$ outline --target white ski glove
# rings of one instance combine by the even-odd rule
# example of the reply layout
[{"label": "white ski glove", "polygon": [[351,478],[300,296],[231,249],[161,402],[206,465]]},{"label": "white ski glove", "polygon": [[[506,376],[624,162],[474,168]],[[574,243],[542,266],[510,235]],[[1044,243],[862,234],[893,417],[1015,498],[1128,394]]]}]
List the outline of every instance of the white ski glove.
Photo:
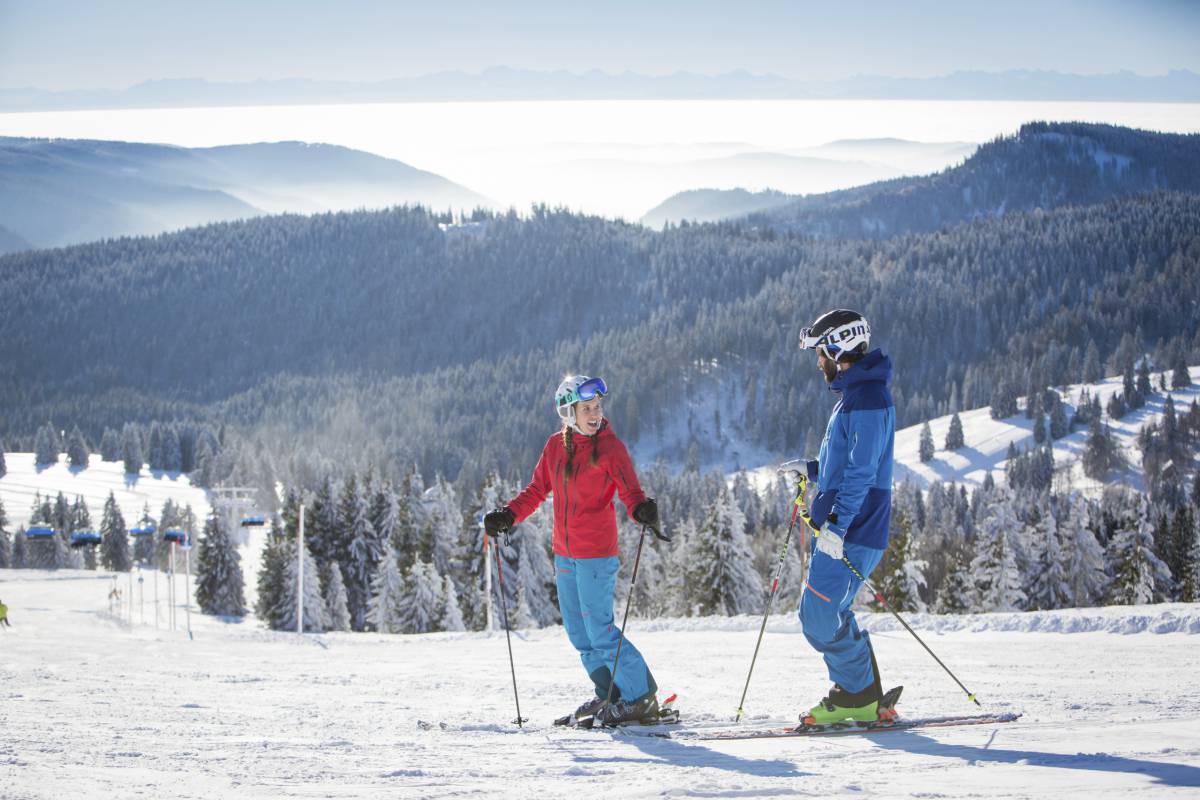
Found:
[{"label": "white ski glove", "polygon": [[816,547],[817,550],[824,553],[836,561],[840,561],[844,558],[842,537],[827,528],[817,532]]}]

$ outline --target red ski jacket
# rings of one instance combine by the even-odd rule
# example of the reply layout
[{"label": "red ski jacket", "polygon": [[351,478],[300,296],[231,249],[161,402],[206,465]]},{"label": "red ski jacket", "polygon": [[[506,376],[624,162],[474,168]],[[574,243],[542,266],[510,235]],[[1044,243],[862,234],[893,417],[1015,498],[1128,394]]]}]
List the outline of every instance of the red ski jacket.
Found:
[{"label": "red ski jacket", "polygon": [[[572,476],[565,478],[566,453],[561,431],[549,437],[530,482],[508,505],[518,523],[534,513],[549,494],[553,494],[553,552],[572,559],[618,556],[617,528],[613,496],[617,492],[628,513],[645,499],[627,449],[606,423],[595,436],[573,435],[574,449]],[[592,449],[599,445],[598,464],[591,464]]]}]

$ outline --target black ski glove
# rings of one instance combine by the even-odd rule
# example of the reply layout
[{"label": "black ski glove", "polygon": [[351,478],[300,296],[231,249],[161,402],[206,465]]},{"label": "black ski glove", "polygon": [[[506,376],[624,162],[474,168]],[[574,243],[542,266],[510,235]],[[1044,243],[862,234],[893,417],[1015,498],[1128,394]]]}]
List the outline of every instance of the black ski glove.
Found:
[{"label": "black ski glove", "polygon": [[485,532],[488,536],[497,537],[508,532],[515,525],[515,516],[511,510],[506,507],[502,507],[494,510],[484,516],[484,522]]},{"label": "black ski glove", "polygon": [[648,498],[634,508],[632,515],[635,521],[650,528],[658,539],[669,542],[671,538],[663,533],[656,502],[653,498]]}]

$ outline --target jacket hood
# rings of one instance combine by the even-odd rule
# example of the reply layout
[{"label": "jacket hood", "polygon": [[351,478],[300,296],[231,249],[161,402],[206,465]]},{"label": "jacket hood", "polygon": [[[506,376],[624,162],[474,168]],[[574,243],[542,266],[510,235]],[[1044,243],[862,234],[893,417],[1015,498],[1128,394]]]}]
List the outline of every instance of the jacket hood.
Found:
[{"label": "jacket hood", "polygon": [[839,374],[829,386],[830,390],[838,394],[850,387],[858,384],[872,382],[881,382],[886,385],[890,383],[893,369],[892,360],[879,349],[870,352],[861,360]]}]

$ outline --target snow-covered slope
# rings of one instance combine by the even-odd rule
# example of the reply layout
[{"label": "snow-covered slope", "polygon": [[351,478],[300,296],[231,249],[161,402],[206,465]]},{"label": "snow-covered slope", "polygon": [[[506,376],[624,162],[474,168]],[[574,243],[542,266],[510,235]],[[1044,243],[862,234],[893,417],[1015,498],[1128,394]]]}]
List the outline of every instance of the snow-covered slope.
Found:
[{"label": "snow-covered slope", "polygon": [[7,472],[0,480],[0,494],[12,531],[28,522],[33,501],[38,493],[53,500],[60,490],[72,503],[76,496],[83,496],[94,525],[99,526],[107,496],[112,492],[128,525],[132,526],[141,518],[144,506],[148,503],[152,517],[157,517],[168,497],[181,506],[191,505],[197,519],[202,521],[209,513],[210,503],[206,491],[193,486],[186,475],[153,471],[144,468],[135,476],[125,473],[123,463],[102,461],[98,455],[92,454],[87,469],[73,470],[63,454],[56,465],[36,466],[33,453],[5,453]]},{"label": "snow-covered slope", "polygon": [[[0,630],[0,796],[10,798],[115,797],[195,798],[362,797],[413,798],[484,797],[758,797],[1195,798],[1200,785],[1200,696],[1191,690],[1200,653],[1200,606],[1174,605],[913,619],[921,634],[988,709],[1023,712],[1017,723],[818,740],[682,741],[553,728],[548,722],[583,699],[591,687],[561,627],[514,633],[512,650],[526,729],[517,731],[504,633],[402,635],[334,634],[301,637],[192,613],[195,641],[176,631],[107,612],[107,574],[0,570],[0,597],[9,605],[13,628]],[[631,620],[630,635],[648,659],[664,695],[674,692],[689,724],[731,726],[758,629],[758,619]],[[745,703],[744,727],[786,723],[818,699],[829,686],[822,663],[805,642],[790,611],[771,619]],[[905,685],[900,711],[909,716],[969,713],[975,708],[911,637],[879,615],[865,615],[886,685]]]},{"label": "snow-covered slope", "polygon": [[[920,424],[897,431],[895,445],[895,481],[910,479],[923,488],[934,481],[952,481],[972,487],[980,485],[989,469],[999,481],[1006,467],[1008,446],[1012,442],[1019,449],[1033,444],[1033,421],[1021,415],[993,421],[989,407],[959,413],[964,431],[965,447],[955,451],[944,450],[944,444],[951,417],[940,417],[929,422],[937,453],[931,461],[922,463],[919,457]],[[1110,477],[1110,483],[1120,483],[1140,490],[1145,488],[1136,441],[1139,430],[1148,423],[1161,420],[1166,394],[1157,391],[1148,398],[1144,407],[1131,411],[1119,420],[1108,420],[1119,449],[1128,456],[1129,470]],[[1076,429],[1073,433],[1054,442],[1055,470],[1070,468],[1069,478],[1072,485],[1085,490],[1096,488],[1100,485],[1084,476],[1081,461],[1088,435],[1087,429]],[[1170,392],[1178,414],[1183,413],[1200,394],[1200,367],[1190,367],[1193,386]],[[1086,385],[1091,395],[1099,398],[1102,408],[1112,395],[1122,390],[1122,378],[1112,377],[1096,384]],[[1068,386],[1062,397],[1071,416],[1084,384]],[[1158,376],[1155,372],[1153,384],[1158,387]]]},{"label": "snow-covered slope", "polygon": [[[1003,480],[1010,442],[1020,449],[1034,444],[1033,421],[1025,418],[1023,414],[999,420],[991,419],[990,406],[959,413],[963,425],[965,446],[957,451],[948,451],[943,447],[952,416],[940,417],[929,421],[936,451],[931,462],[920,462],[919,445],[922,423],[896,432],[894,480],[898,483],[909,480],[924,489],[934,481],[952,482],[972,488],[980,485],[989,470],[995,480]],[[1107,420],[1118,446],[1130,463],[1125,471],[1109,476],[1108,482],[1144,489],[1140,455],[1136,442],[1139,430],[1148,423],[1161,420],[1166,394],[1157,391],[1148,398],[1144,407],[1130,412],[1119,420]],[[1083,475],[1081,460],[1089,432],[1080,426],[1069,435],[1054,442],[1055,470],[1074,487],[1086,491],[1096,491],[1102,485]],[[1095,384],[1076,384],[1058,388],[1070,417],[1084,387],[1105,406],[1112,395],[1122,390],[1122,377],[1111,377]],[[1191,403],[1200,397],[1200,367],[1190,367],[1193,386],[1171,392],[1177,415],[1186,413]],[[758,467],[745,470],[752,483],[761,489],[776,477],[776,468],[784,456],[773,459],[767,454]],[[739,462],[751,461],[765,452],[760,448],[743,445],[750,457]],[[739,466],[725,466],[731,481],[737,473]],[[1153,384],[1158,387],[1158,373],[1154,373]],[[816,459],[817,453],[808,453],[807,457]],[[729,402],[737,402],[735,394]]]}]

